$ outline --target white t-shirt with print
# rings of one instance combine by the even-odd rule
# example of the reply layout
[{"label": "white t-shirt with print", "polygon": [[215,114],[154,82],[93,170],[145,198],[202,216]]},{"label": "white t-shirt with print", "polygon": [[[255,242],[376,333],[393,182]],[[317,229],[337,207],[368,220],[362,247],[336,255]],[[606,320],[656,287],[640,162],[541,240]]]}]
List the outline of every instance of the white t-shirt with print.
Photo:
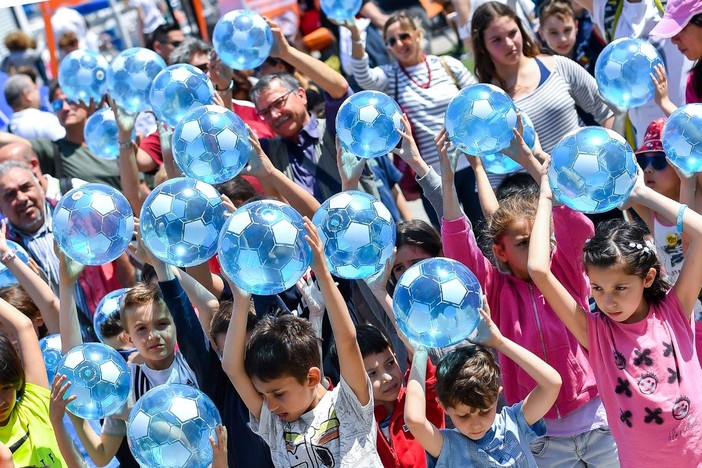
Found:
[{"label": "white t-shirt with print", "polygon": [[367,378],[368,390],[372,399],[363,407],[350,387],[342,378],[338,386],[325,394],[315,408],[302,415],[298,420],[289,423],[281,420],[277,415],[271,412],[264,401],[259,421],[251,414],[250,419],[251,429],[263,438],[270,448],[272,462],[278,467],[304,466],[308,467],[381,468],[382,464],[377,453],[376,443],[377,427],[375,422],[371,383]]}]

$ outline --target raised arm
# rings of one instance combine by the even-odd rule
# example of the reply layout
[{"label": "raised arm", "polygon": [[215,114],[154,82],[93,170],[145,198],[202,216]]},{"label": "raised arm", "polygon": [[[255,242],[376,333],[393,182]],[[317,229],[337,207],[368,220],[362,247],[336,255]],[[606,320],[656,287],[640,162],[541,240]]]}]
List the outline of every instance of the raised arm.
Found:
[{"label": "raised arm", "polygon": [[84,267],[84,266],[70,259],[62,252],[58,252],[60,273],[59,296],[60,294],[60,313],[59,317],[62,349],[62,353],[66,353],[71,349],[83,342],[76,304],[75,297],[75,289],[77,280]]},{"label": "raised arm", "polygon": [[443,194],[443,217],[447,222],[466,217],[460,208],[460,204],[455,187],[455,172],[458,156],[456,152],[449,154],[450,143],[448,133],[444,127],[435,139],[435,143],[439,152]]},{"label": "raised arm", "polygon": [[404,419],[410,431],[417,441],[421,444],[425,451],[435,458],[439,457],[443,444],[443,436],[440,430],[427,419],[426,412],[426,391],[425,387],[426,377],[427,360],[428,354],[426,348],[420,347],[416,351],[413,357],[409,379],[407,384],[405,398]]},{"label": "raised arm", "polygon": [[109,95],[107,99],[113,111],[118,125],[118,137],[119,153],[118,162],[122,191],[129,202],[136,217],[138,217],[145,199],[147,195],[140,189],[140,173],[137,162],[136,152],[138,149],[132,140],[132,133],[136,120],[136,115],[126,113],[121,111]]},{"label": "raised arm", "polygon": [[474,171],[475,175],[479,201],[486,222],[488,222],[494,213],[499,207],[499,203],[492,188],[489,178],[480,158],[475,156],[465,155]]},{"label": "raised arm", "polygon": [[312,268],[316,276],[326,307],[337,349],[341,376],[354,393],[362,406],[367,405],[371,399],[368,387],[368,379],[363,360],[356,338],[356,331],[345,301],[335,283],[327,266],[323,251],[324,247],[317,233],[316,229],[309,219],[305,217],[305,226],[307,230],[306,238],[312,250],[313,257]]},{"label": "raised arm", "polygon": [[[535,153],[541,152],[541,148],[539,144],[535,143],[533,152],[525,142],[523,138],[523,124],[521,116],[518,114],[518,124],[516,129],[513,129],[513,136],[509,146],[501,151],[506,155],[521,165],[534,179],[537,183],[541,183],[541,163],[534,154]],[[538,143],[538,135],[536,140]]]},{"label": "raised arm", "polygon": [[577,302],[551,271],[550,267],[551,257],[551,249],[550,244],[551,230],[552,195],[548,179],[546,163],[544,166],[537,212],[530,237],[527,266],[530,276],[556,314],[583,347],[587,349],[588,345],[587,317],[585,311],[579,306]]},{"label": "raised arm", "polygon": [[41,387],[48,388],[48,380],[41,350],[39,346],[38,339],[31,320],[21,312],[4,300],[0,298],[0,320],[9,332],[17,338],[25,375],[25,381]]},{"label": "raised arm", "polygon": [[288,43],[278,25],[273,21],[269,19],[268,22],[273,33],[274,40],[274,44],[271,56],[280,58],[302,73],[326,92],[334,99],[340,99],[346,94],[349,88],[348,83],[344,77],[326,64],[306,53],[294,48]]},{"label": "raised arm", "polygon": [[246,344],[246,328],[248,317],[250,295],[242,291],[234,284],[229,282],[234,298],[232,315],[226,335],[223,353],[222,366],[224,370],[229,377],[237,392],[255,419],[260,419],[263,402],[262,396],[258,393],[245,370],[244,363]]}]

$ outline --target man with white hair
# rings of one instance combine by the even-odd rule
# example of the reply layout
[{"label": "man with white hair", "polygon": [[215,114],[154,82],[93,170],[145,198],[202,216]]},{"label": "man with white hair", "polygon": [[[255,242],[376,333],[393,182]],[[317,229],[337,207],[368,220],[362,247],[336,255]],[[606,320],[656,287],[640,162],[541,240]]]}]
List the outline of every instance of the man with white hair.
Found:
[{"label": "man with white hair", "polygon": [[41,138],[55,141],[65,137],[66,131],[54,114],[40,110],[41,100],[38,87],[29,76],[22,74],[16,74],[7,79],[4,89],[5,100],[14,112],[11,117],[8,127],[10,132],[27,139],[36,139]]}]

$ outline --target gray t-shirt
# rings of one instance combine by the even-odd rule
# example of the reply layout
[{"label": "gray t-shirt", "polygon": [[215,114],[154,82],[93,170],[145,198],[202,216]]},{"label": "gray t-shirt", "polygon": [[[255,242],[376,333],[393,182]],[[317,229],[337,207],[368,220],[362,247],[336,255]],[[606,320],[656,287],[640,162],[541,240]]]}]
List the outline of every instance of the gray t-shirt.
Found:
[{"label": "gray t-shirt", "polygon": [[[251,414],[250,421],[252,430],[263,438],[271,450],[271,459],[276,467],[305,466],[319,466],[349,468],[383,468],[377,452],[376,443],[377,428],[374,415],[374,403],[372,397],[366,406],[362,406],[350,387],[342,378],[338,386],[325,394],[315,408],[302,415],[298,420],[290,423],[283,421],[270,411],[265,401],[262,407],[259,421]],[[371,382],[367,378],[368,390],[372,396]]]},{"label": "gray t-shirt", "polygon": [[479,440],[473,441],[454,429],[441,430],[444,439],[442,449],[437,460],[427,453],[427,466],[439,468],[472,467],[495,467],[536,468],[536,463],[530,449],[530,442],[538,437],[545,435],[547,428],[542,418],[530,427],[524,418],[522,407],[522,401],[512,406],[503,408],[501,412],[497,414],[489,432]]}]

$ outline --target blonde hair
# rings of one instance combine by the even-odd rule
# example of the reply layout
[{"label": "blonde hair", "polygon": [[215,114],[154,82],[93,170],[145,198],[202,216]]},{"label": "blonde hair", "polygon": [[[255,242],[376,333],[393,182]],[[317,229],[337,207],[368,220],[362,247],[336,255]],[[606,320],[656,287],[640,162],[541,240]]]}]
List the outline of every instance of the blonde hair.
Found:
[{"label": "blonde hair", "polygon": [[515,221],[525,219],[533,221],[536,215],[538,200],[538,195],[532,194],[525,195],[521,194],[507,196],[499,202],[499,207],[492,215],[488,223],[487,234],[494,244],[499,243],[504,235]]}]

